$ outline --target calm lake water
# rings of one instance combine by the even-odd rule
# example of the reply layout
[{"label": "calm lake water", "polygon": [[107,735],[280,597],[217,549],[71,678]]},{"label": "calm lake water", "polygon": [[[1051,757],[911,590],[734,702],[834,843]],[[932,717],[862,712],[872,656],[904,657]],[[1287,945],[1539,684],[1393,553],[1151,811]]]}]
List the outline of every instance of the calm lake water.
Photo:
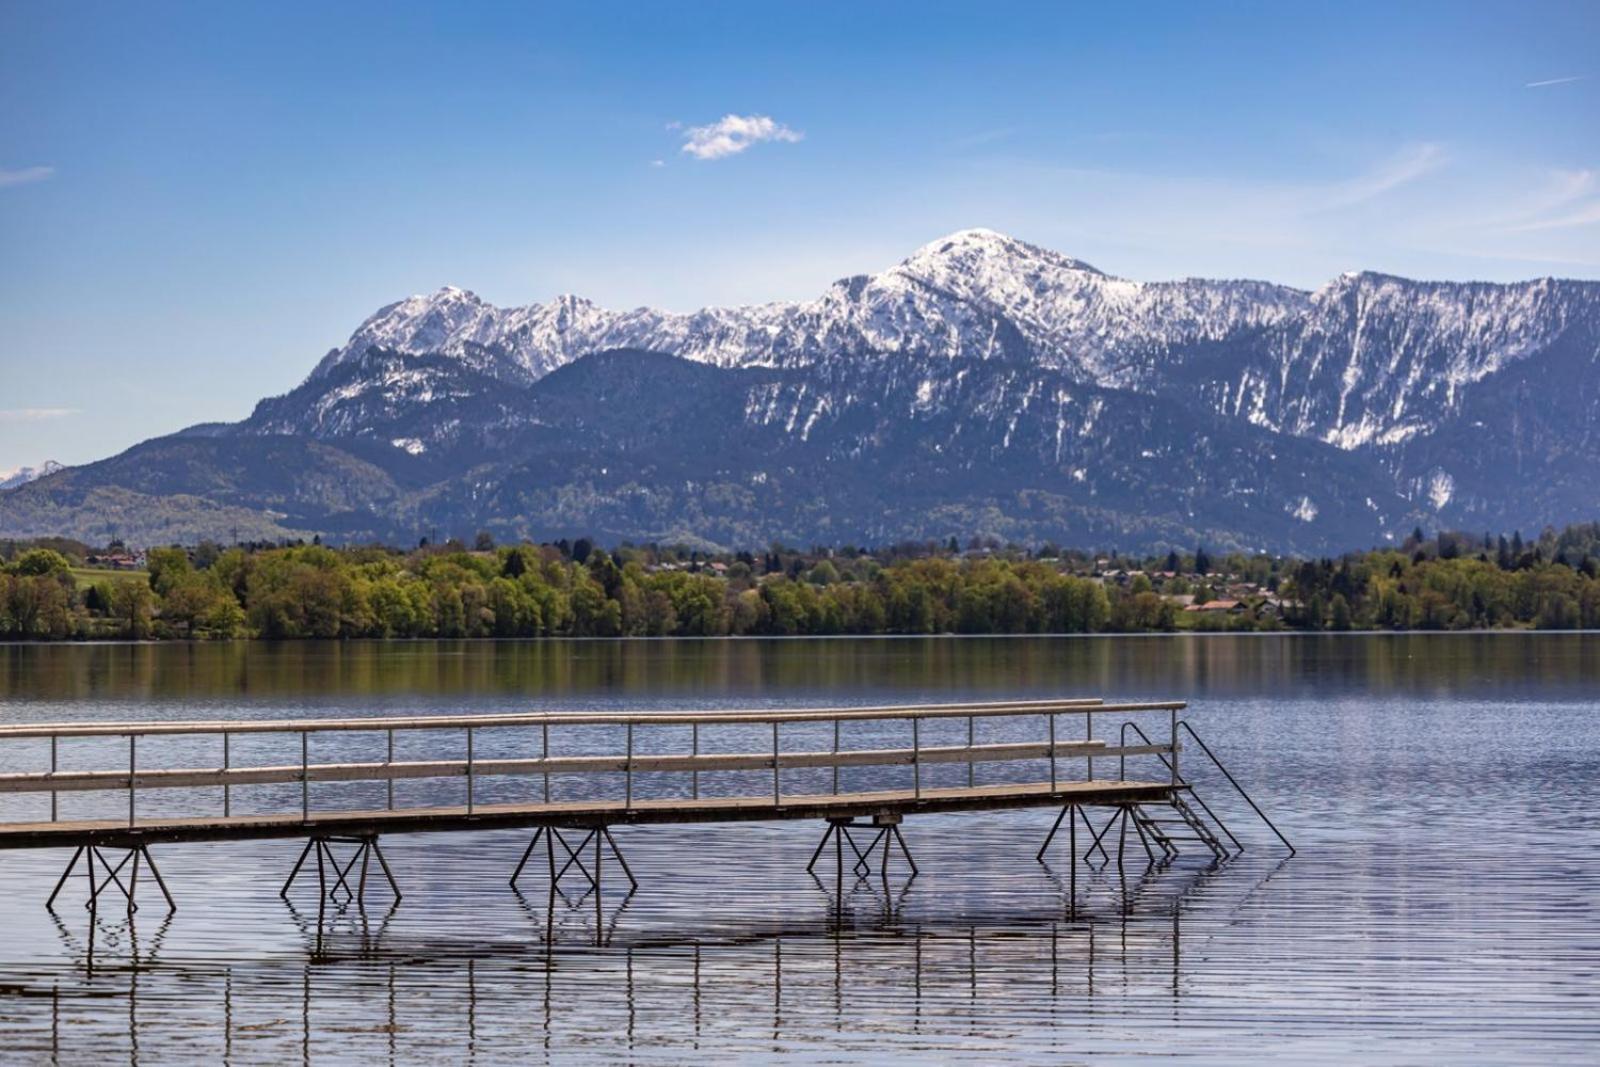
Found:
[{"label": "calm lake water", "polygon": [[[111,720],[912,702],[1076,695],[1189,700],[1191,720],[1301,850],[1292,860],[1198,760],[1186,767],[1249,849],[1220,867],[1187,854],[1166,871],[1081,872],[1070,908],[1063,866],[1034,863],[1051,811],[912,817],[903,828],[923,874],[846,886],[843,900],[803,869],[821,828],[800,823],[618,829],[616,835],[642,885],[631,897],[611,885],[600,912],[575,894],[549,911],[541,880],[518,896],[504,882],[527,840],[521,832],[395,836],[383,843],[407,897],[319,915],[313,891],[288,906],[277,892],[301,845],[289,840],[154,848],[181,909],[169,919],[152,894],[134,921],[108,906],[91,934],[79,893],[50,913],[42,907],[67,852],[0,852],[0,1058],[8,1062],[502,1062],[544,1058],[678,1064],[782,1056],[822,1063],[862,1060],[1104,1062],[1151,1056],[1231,1063],[1268,1056],[1327,1062],[1594,1062],[1600,1012],[1600,635],[1457,635],[233,645],[0,646],[0,721]],[[0,744],[0,768],[43,770],[43,742]],[[39,817],[38,798],[11,798],[0,818]],[[90,814],[94,800],[73,797],[63,814]],[[74,749],[83,766],[117,763]],[[245,805],[282,802],[268,790]]]}]

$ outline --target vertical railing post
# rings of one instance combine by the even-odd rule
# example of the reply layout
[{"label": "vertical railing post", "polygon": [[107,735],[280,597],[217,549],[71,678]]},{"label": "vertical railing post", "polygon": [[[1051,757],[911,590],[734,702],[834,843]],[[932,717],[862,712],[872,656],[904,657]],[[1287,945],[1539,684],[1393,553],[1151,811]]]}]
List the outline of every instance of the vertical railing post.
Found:
[{"label": "vertical railing post", "polygon": [[228,772],[231,766],[231,757],[230,744],[231,734],[225,730],[222,735],[223,746],[224,798],[224,818],[231,817],[231,785],[228,778]]},{"label": "vertical railing post", "polygon": [[625,780],[625,809],[631,809],[632,803],[634,738],[633,723],[630,719],[625,725],[626,739]]},{"label": "vertical railing post", "polygon": [[1048,739],[1050,770],[1050,783],[1052,792],[1056,791],[1057,785],[1056,736],[1056,717],[1053,712],[1047,715],[1048,723]]},{"label": "vertical railing post", "polygon": [[773,720],[772,724],[773,754],[773,785],[774,807],[781,805],[779,756],[780,756],[779,735],[779,724],[777,720]]},{"label": "vertical railing post", "polygon": [[[920,769],[920,742],[919,738],[920,726],[920,719],[914,715],[911,720],[913,740],[912,758],[914,785],[914,796],[920,798],[921,792]],[[888,847],[886,842],[884,847],[886,851]]]},{"label": "vertical railing post", "polygon": [[[699,754],[699,723],[694,721],[691,725],[691,755],[696,758]],[[696,764],[692,767],[691,776],[692,798],[699,799],[699,772],[696,759]]]},{"label": "vertical railing post", "polygon": [[131,828],[135,823],[135,797],[136,793],[135,786],[136,762],[136,734],[129,733],[129,770],[128,823]]},{"label": "vertical railing post", "polygon": [[473,813],[475,797],[474,748],[474,728],[469,725],[466,729],[466,747],[467,801],[466,808],[469,815]]},{"label": "vertical railing post", "polygon": [[[1086,730],[1085,737],[1086,742],[1093,742],[1093,713],[1089,711],[1085,711],[1085,718]],[[1087,757],[1086,770],[1087,780],[1093,781],[1094,777],[1094,762],[1092,754]]]},{"label": "vertical railing post", "polygon": [[836,717],[833,721],[833,752],[832,775],[832,792],[836,797],[839,793],[840,767],[839,763],[841,720]]},{"label": "vertical railing post", "polygon": [[974,787],[975,783],[974,749],[975,745],[975,717],[970,714],[967,718],[967,785],[969,789]]},{"label": "vertical railing post", "polygon": [[1176,708],[1169,709],[1169,746],[1171,757],[1171,784],[1174,788],[1179,785],[1181,781],[1179,770],[1179,755],[1176,730],[1178,721]]},{"label": "vertical railing post", "polygon": [[309,781],[308,774],[309,754],[308,730],[301,730],[302,744],[302,766],[301,770],[302,796],[302,820],[307,822],[309,814]]},{"label": "vertical railing post", "polygon": [[[51,734],[50,741],[50,774],[53,779],[58,770],[58,737]],[[52,788],[50,795],[51,822],[58,821],[58,795],[56,790]]]},{"label": "vertical railing post", "polygon": [[392,811],[394,807],[394,792],[395,784],[393,774],[394,753],[395,731],[391,728],[386,731],[386,809]]},{"label": "vertical railing post", "polygon": [[545,765],[543,772],[543,802],[547,805],[550,801],[550,775],[548,767],[550,752],[550,742],[549,724],[547,721],[541,724],[542,744],[541,755],[542,761]]}]

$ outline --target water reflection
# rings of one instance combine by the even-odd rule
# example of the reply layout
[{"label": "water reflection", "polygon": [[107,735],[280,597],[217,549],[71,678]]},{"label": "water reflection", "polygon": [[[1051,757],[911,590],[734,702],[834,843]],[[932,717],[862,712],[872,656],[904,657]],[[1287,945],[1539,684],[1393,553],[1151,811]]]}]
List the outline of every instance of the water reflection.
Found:
[{"label": "water reflection", "polygon": [[[129,1061],[162,1062],[177,1054],[236,1061],[388,1058],[390,1062],[499,1055],[530,1038],[547,1053],[609,1047],[653,1058],[719,1043],[735,1028],[746,1051],[787,1052],[815,1046],[831,1034],[861,1048],[918,1048],[923,1035],[993,1046],[1020,1005],[1042,1020],[1080,1012],[1097,996],[1120,997],[1137,988],[1178,1001],[1185,993],[1182,908],[1134,919],[1128,911],[1079,920],[1007,924],[840,923],[817,929],[781,929],[725,942],[667,939],[580,954],[551,940],[519,950],[468,958],[458,967],[383,947],[387,914],[295,915],[311,950],[299,966],[164,969],[147,963],[101,974],[101,985],[51,985],[43,1046],[12,1046],[48,1052],[52,1062],[72,1062],[92,1050],[82,1027],[93,1000],[114,997],[125,1002],[124,1032]],[[904,1026],[900,1034],[875,1032],[886,1009]]]},{"label": "water reflection", "polygon": [[1276,692],[1287,698],[1350,688],[1430,694],[1538,689],[1544,695],[1588,695],[1600,684],[1600,659],[1583,653],[1595,645],[1592,634],[1424,634],[1355,635],[1185,635],[1170,637],[804,639],[467,642],[340,642],[0,645],[0,705],[13,715],[29,709],[22,702],[87,702],[91,714],[104,715],[107,704],[285,702],[416,704],[446,694],[465,703],[524,704],[585,698],[603,702],[727,698],[802,699],[824,692],[964,693],[1000,686],[1019,693],[1113,693],[1124,697]]}]

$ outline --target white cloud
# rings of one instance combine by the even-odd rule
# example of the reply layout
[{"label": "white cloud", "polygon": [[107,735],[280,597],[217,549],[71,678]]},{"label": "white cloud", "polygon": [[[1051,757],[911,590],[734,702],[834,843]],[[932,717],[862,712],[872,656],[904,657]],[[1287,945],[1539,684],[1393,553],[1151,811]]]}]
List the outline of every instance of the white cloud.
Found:
[{"label": "white cloud", "polygon": [[80,409],[72,408],[19,408],[17,409],[0,409],[0,422],[27,422],[51,420],[70,416],[80,413]]},{"label": "white cloud", "polygon": [[662,168],[666,165],[664,160],[660,159],[653,159],[649,165],[653,168]]},{"label": "white cloud", "polygon": [[[798,142],[803,139],[804,133],[792,129],[765,115],[744,116],[728,114],[713,124],[683,128],[684,144],[680,150],[700,160],[715,160],[738,154],[760,142]],[[678,128],[676,123],[668,128]]]},{"label": "white cloud", "polygon": [[1529,89],[1547,87],[1583,81],[1588,79],[1590,75],[1575,75],[1528,82],[1524,87]]},{"label": "white cloud", "polygon": [[54,168],[50,166],[33,166],[12,170],[0,169],[0,188],[26,184],[42,181],[54,175]]}]

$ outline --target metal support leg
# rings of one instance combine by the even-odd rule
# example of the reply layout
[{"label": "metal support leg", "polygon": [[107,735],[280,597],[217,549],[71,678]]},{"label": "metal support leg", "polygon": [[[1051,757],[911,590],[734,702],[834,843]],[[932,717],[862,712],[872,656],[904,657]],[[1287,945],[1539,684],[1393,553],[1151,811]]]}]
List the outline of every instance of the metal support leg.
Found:
[{"label": "metal support leg", "polygon": [[1069,831],[1069,907],[1070,913],[1075,919],[1076,899],[1076,870],[1077,864],[1076,841],[1076,829],[1077,821],[1070,818],[1068,823]]},{"label": "metal support leg", "polygon": [[539,827],[517,865],[510,879],[510,885],[515,889],[519,877],[541,839],[545,834],[546,827]]},{"label": "metal support leg", "polygon": [[84,852],[84,846],[79,846],[75,851],[64,872],[47,900],[46,906],[47,910],[53,910],[53,905]]},{"label": "metal support leg", "polygon": [[166,885],[152,856],[149,851],[147,846],[140,846],[145,862],[157,884],[171,912],[176,912],[176,904]]},{"label": "metal support leg", "polygon": [[1078,806],[1078,816],[1082,821],[1087,831],[1094,836],[1092,844],[1085,854],[1085,861],[1087,862],[1088,855],[1097,849],[1101,852],[1104,862],[1109,862],[1109,855],[1104,848],[1099,835],[1094,835],[1094,829],[1085,810],[1082,806]]},{"label": "metal support leg", "polygon": [[[813,853],[806,867],[808,873],[812,872],[823,850],[828,843],[837,833],[837,825],[830,821],[828,827]],[[842,852],[842,842],[837,848]]]},{"label": "metal support leg", "polygon": [[903,836],[900,831],[898,826],[894,826],[890,828],[911,871],[911,876],[915,877],[919,874],[919,870],[909,851]]},{"label": "metal support leg", "polygon": [[1076,805],[1066,804],[1062,809],[1036,855],[1036,861],[1043,864],[1046,851],[1060,827],[1062,822]]},{"label": "metal support leg", "polygon": [[1088,818],[1087,813],[1083,813],[1084,824],[1092,836],[1091,846],[1083,854],[1084,861],[1088,863],[1091,855],[1097,848],[1103,856],[1102,867],[1110,863],[1110,857],[1104,846],[1104,838],[1117,824],[1124,814],[1119,807],[1113,813],[1103,828],[1096,832]]},{"label": "metal support leg", "polygon": [[287,899],[289,890],[295,880],[316,843],[317,839],[308,837],[306,844],[285,883],[280,891],[280,898]]},{"label": "metal support leg", "polygon": [[635,890],[639,887],[637,882],[610,832],[608,827],[601,827],[600,831],[610,848],[614,857],[618,862],[630,884],[630,890]]},{"label": "metal support leg", "polygon": [[396,904],[402,899],[402,894],[381,849],[378,839],[375,835],[370,842],[370,850],[377,860],[389,886]]},{"label": "metal support leg", "polygon": [[582,861],[581,855],[594,835],[592,831],[587,834],[574,849],[559,832],[552,829],[553,834],[568,854],[568,858],[555,877],[558,882],[572,866],[576,865],[579,871],[592,886],[594,882],[594,878]]}]

